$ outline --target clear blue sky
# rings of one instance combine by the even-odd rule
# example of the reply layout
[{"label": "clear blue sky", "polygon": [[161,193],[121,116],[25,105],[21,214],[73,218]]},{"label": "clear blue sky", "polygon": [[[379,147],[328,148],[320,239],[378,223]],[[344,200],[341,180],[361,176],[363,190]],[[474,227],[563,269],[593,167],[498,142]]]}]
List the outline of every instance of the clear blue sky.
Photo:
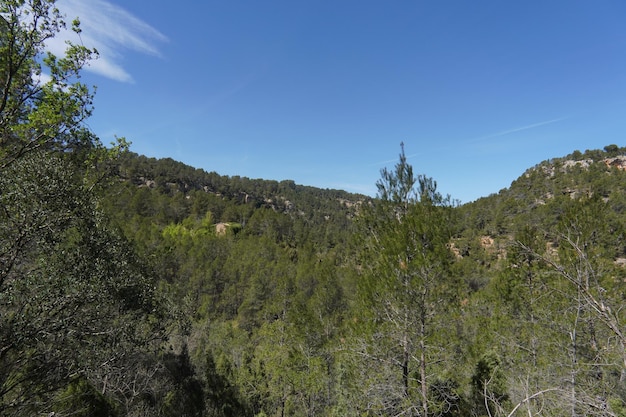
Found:
[{"label": "clear blue sky", "polygon": [[534,164],[578,150],[595,149],[610,144],[625,145],[626,121],[626,1],[552,0],[494,1],[440,0],[384,1],[356,0],[212,1],[118,0],[58,0],[69,19],[79,15],[83,24],[82,42],[96,47],[102,55],[83,79],[98,86],[91,128],[107,144],[118,134],[132,141],[132,151],[154,157],[169,157],[218,174],[278,180],[290,179],[300,184],[374,194],[381,168],[395,165],[402,141],[415,171],[435,178],[441,192],[465,202],[500,191]]}]

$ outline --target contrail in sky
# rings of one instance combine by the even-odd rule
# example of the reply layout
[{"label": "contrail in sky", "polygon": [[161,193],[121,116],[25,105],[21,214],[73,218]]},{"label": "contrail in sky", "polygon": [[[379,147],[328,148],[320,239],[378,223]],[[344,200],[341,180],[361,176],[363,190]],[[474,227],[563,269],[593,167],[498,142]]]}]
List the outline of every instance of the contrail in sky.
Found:
[{"label": "contrail in sky", "polygon": [[488,135],[472,140],[474,142],[492,138],[503,136],[513,133],[531,129],[542,126],[558,122],[566,119],[570,117],[562,117],[560,118],[554,119],[524,126],[503,131]]},{"label": "contrail in sky", "polygon": [[[567,119],[572,116],[568,116],[549,120],[515,128],[502,131],[484,136],[477,138],[468,140],[469,143],[474,143],[488,139],[499,137],[522,131],[523,131],[558,122]],[[381,161],[368,165],[371,166],[382,165],[397,161],[397,159],[392,159],[390,160]],[[415,154],[406,155],[406,159],[410,159],[423,153],[413,153]]]},{"label": "contrail in sky", "polygon": [[[398,160],[398,158],[394,158],[396,159],[384,160],[386,161],[381,161],[367,165],[370,166],[374,166],[387,164],[393,162],[397,162]],[[406,155],[405,155],[407,160],[422,154],[423,153],[412,153],[414,154]]]}]

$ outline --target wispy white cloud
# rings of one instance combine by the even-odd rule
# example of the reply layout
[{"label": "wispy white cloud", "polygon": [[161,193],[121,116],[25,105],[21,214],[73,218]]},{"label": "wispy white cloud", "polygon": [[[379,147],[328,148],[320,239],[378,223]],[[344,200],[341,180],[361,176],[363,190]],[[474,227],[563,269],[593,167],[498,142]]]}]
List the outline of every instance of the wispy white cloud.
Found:
[{"label": "wispy white cloud", "polygon": [[98,50],[99,54],[98,59],[90,63],[86,70],[93,72],[111,79],[123,82],[132,82],[133,78],[130,72],[122,64],[124,55],[130,53],[138,53],[161,57],[158,44],[168,41],[167,37],[151,26],[124,9],[105,0],[59,0],[56,5],[65,16],[69,25],[74,18],[79,17],[82,31],[79,38],[76,34],[68,30],[51,40],[47,45],[51,52],[58,55],[62,54],[66,46],[65,41],[70,40]]}]

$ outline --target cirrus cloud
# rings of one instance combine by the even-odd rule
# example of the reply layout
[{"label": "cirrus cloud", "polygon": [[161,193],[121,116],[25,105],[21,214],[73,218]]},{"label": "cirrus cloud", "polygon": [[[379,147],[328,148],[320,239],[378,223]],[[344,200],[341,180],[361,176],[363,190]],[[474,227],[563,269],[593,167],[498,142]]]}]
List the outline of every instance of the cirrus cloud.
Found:
[{"label": "cirrus cloud", "polygon": [[70,30],[65,30],[47,43],[48,50],[57,55],[61,55],[65,49],[67,40],[97,49],[99,53],[98,59],[91,62],[85,70],[122,82],[133,82],[133,78],[129,71],[122,65],[124,55],[130,53],[137,53],[161,57],[158,47],[160,43],[167,42],[168,38],[156,29],[124,9],[105,0],[58,0],[57,6],[68,22],[78,17],[81,23],[81,32],[80,37]]}]

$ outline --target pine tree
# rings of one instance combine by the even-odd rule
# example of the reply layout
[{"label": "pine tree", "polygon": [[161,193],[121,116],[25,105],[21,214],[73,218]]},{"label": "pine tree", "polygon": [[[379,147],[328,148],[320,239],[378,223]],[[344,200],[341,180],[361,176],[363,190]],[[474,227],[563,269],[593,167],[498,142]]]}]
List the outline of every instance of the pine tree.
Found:
[{"label": "pine tree", "polygon": [[423,175],[415,176],[412,166],[407,163],[403,145],[399,163],[392,172],[383,168],[378,184],[378,197],[360,218],[362,243],[361,277],[359,283],[360,306],[367,338],[361,348],[356,348],[357,354],[365,359],[363,364],[371,369],[366,386],[368,401],[365,407],[376,414],[397,413],[402,412],[406,415],[431,415],[431,409],[437,408],[431,389],[431,376],[436,363],[435,357],[444,358],[446,347],[440,338],[446,330],[436,324],[445,310],[452,314],[451,301],[454,291],[448,272],[451,256],[448,244],[451,237],[450,200],[437,192],[435,181]]}]

